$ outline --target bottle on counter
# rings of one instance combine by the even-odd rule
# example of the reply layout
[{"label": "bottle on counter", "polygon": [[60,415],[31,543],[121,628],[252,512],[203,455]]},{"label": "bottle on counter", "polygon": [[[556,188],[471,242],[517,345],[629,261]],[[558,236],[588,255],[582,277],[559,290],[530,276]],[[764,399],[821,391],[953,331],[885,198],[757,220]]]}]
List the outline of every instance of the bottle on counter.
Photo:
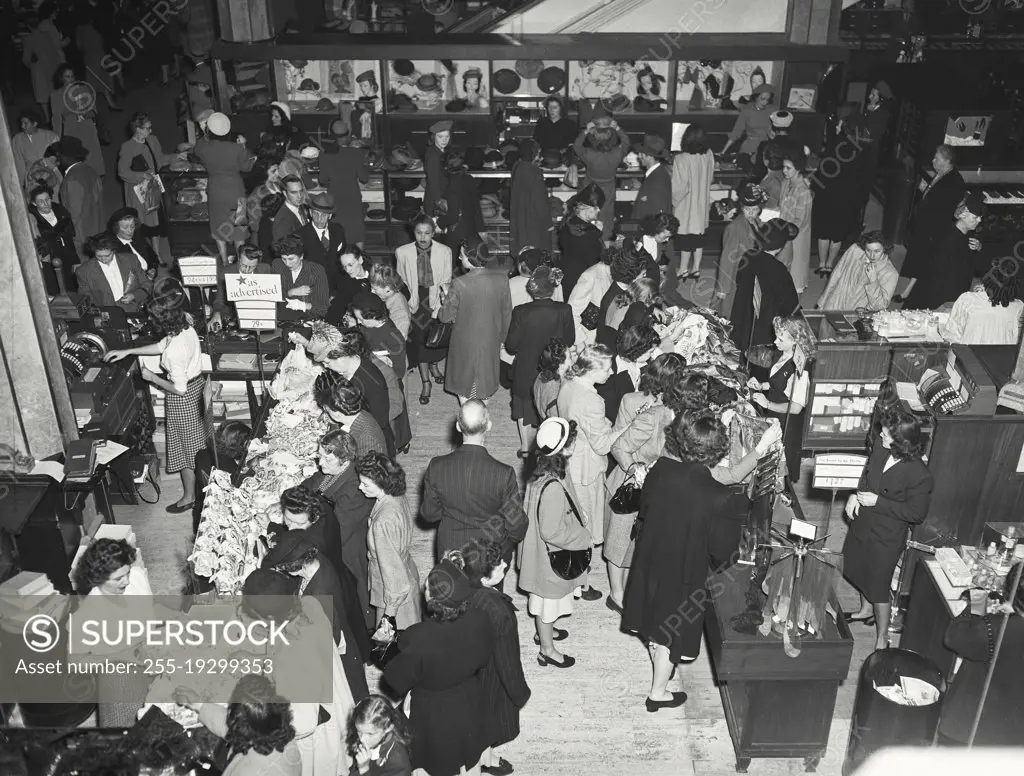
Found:
[{"label": "bottle on counter", "polygon": [[1012,566],[1017,543],[1016,528],[1012,526],[1007,529],[1002,541],[1003,546],[999,559],[999,565],[1004,568],[1008,569]]}]

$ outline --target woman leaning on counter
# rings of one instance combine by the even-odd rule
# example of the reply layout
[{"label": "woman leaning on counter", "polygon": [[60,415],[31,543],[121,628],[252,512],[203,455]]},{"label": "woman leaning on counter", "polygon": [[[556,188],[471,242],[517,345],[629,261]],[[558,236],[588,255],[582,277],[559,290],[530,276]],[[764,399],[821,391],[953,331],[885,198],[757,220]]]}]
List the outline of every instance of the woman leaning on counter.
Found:
[{"label": "woman leaning on counter", "polygon": [[845,511],[851,522],[844,546],[844,576],[861,593],[861,606],[857,613],[845,615],[847,621],[876,626],[876,649],[887,648],[891,607],[890,590],[893,573],[904,547],[907,529],[922,522],[926,517],[934,480],[922,458],[925,447],[920,421],[895,407],[882,412],[877,428],[877,435],[873,434],[869,459],[857,492],[849,497]]}]

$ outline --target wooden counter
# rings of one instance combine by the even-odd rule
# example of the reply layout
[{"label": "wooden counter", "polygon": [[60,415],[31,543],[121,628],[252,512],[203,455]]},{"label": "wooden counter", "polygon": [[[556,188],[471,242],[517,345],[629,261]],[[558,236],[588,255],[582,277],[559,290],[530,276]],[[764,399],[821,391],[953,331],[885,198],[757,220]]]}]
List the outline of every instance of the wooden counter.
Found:
[{"label": "wooden counter", "polygon": [[[822,639],[802,641],[800,656],[793,658],[786,657],[781,639],[772,635],[766,637],[737,633],[731,626],[731,619],[746,608],[745,594],[749,584],[750,574],[746,567],[737,566],[711,578],[705,623],[708,646],[737,760],[736,771],[745,773],[753,757],[804,757],[806,771],[813,771],[826,751],[839,684],[847,677],[853,650],[853,639],[846,622],[835,623],[826,615]],[[839,603],[834,597],[831,605],[840,612]]]},{"label": "wooden counter", "polygon": [[904,627],[899,646],[917,653],[933,661],[945,677],[949,677],[958,656],[944,646],[944,636],[949,623],[966,608],[966,603],[959,600],[957,593],[946,582],[944,574],[935,559],[925,559],[916,565],[910,590],[910,596]]}]

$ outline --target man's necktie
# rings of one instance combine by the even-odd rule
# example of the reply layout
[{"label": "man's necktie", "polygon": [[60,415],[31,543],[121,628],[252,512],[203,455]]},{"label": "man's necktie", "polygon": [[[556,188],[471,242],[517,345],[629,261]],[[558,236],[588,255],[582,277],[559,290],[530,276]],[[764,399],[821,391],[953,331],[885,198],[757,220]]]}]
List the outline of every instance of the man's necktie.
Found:
[{"label": "man's necktie", "polygon": [[321,237],[321,243],[323,248],[325,252],[329,252],[330,248],[330,242],[329,235],[328,231],[324,230]]}]

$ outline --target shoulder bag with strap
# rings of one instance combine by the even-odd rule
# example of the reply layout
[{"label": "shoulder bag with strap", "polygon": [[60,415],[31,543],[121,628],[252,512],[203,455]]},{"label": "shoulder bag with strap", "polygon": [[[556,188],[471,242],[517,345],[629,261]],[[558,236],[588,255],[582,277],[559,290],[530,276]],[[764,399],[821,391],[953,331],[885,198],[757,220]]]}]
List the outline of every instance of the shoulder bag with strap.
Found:
[{"label": "shoulder bag with strap", "polygon": [[[537,519],[538,534],[546,546],[550,566],[553,572],[566,581],[571,581],[580,577],[590,566],[592,555],[592,547],[581,550],[552,549],[543,535],[540,518]],[[586,528],[572,497],[561,481],[552,479],[543,487],[545,488],[553,482],[557,482],[564,492],[570,507],[582,526]]]}]

